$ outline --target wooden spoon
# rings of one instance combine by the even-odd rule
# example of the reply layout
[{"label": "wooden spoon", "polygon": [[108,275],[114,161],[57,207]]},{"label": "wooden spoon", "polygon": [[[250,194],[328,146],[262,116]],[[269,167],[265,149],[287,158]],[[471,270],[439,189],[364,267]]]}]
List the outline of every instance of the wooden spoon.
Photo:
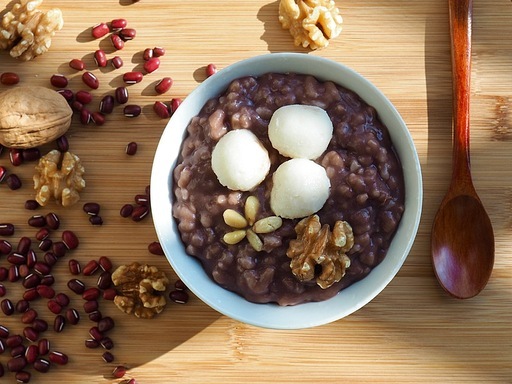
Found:
[{"label": "wooden spoon", "polygon": [[453,136],[452,179],[449,189],[442,202],[434,220],[431,237],[432,260],[436,276],[441,286],[452,296],[461,299],[475,297],[486,285],[493,269],[495,245],[492,224],[473,186],[470,168],[469,110],[470,102],[471,44],[472,0],[449,0],[449,6],[452,58],[453,84]]}]

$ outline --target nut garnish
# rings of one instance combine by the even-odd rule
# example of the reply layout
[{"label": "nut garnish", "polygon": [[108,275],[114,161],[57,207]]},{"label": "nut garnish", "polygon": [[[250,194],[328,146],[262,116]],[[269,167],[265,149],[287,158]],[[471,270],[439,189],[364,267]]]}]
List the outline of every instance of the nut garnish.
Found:
[{"label": "nut garnish", "polygon": [[166,289],[169,283],[168,279],[164,272],[158,270],[155,266],[145,265],[141,265],[134,261],[132,264],[120,266],[112,273],[112,281],[118,292],[114,299],[115,305],[122,311],[128,314],[133,314],[139,318],[149,319],[162,312],[166,304],[165,295],[162,294]]},{"label": "nut garnish", "polygon": [[80,197],[79,193],[85,188],[85,181],[82,177],[85,171],[84,167],[82,166],[80,158],[71,152],[62,153],[57,150],[53,150],[41,158],[35,168],[35,173],[33,177],[36,194],[35,198],[41,206],[46,206],[52,197],[63,206],[67,207],[72,205],[79,201]]},{"label": "nut garnish", "polygon": [[247,237],[248,241],[255,250],[259,252],[263,249],[263,243],[258,234],[263,234],[270,233],[278,229],[282,226],[282,219],[277,216],[270,216],[256,221],[257,214],[259,210],[260,206],[259,200],[254,196],[249,196],[246,200],[244,210],[244,216],[238,212],[232,209],[226,209],[223,214],[224,222],[229,226],[236,230],[226,233],[223,237],[224,242],[228,244],[233,245],[238,243]]},{"label": "nut garnish", "polygon": [[330,39],[337,37],[341,33],[343,20],[336,5],[334,0],[281,0],[279,6],[279,19],[284,29],[289,29],[296,46],[309,47],[314,50],[327,47]]},{"label": "nut garnish", "polygon": [[[301,281],[309,281],[316,280],[317,285],[324,289],[328,288],[335,283],[340,281],[345,274],[346,269],[350,266],[350,260],[346,254],[352,247],[354,243],[354,239],[351,226],[346,221],[336,221],[332,233],[328,224],[321,225],[318,215],[313,215],[303,219],[296,225],[295,230],[297,234],[297,239],[291,240],[287,252],[287,256],[291,259],[290,266],[294,275]],[[316,265],[321,266],[321,271],[317,274]]]},{"label": "nut garnish", "polygon": [[62,12],[57,8],[44,12],[36,9],[42,4],[43,0],[19,0],[3,17],[0,26],[0,49],[10,49],[10,55],[14,58],[18,58],[24,61],[30,60],[48,51],[51,45],[51,40],[55,33],[63,27],[63,21]]}]

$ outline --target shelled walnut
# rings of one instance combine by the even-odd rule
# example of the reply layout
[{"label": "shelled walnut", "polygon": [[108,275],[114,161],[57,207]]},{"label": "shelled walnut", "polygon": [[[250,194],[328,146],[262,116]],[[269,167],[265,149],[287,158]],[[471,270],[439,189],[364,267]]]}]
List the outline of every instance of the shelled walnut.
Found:
[{"label": "shelled walnut", "polygon": [[4,15],[0,24],[0,49],[10,49],[10,55],[14,58],[18,58],[24,61],[28,61],[46,52],[50,48],[52,38],[63,26],[63,19],[62,12],[56,8],[45,12],[37,9],[42,4],[43,0],[19,0],[19,2],[14,4],[10,10]]},{"label": "shelled walnut", "polygon": [[62,153],[57,150],[52,150],[40,159],[38,164],[35,168],[35,173],[33,177],[36,194],[35,198],[41,206],[46,206],[52,197],[66,207],[70,206],[79,201],[80,197],[79,193],[85,188],[85,181],[82,177],[85,171],[84,167],[82,166],[80,158],[71,152]]},{"label": "shelled walnut", "polygon": [[279,20],[283,28],[289,30],[294,40],[295,45],[304,47],[305,48],[309,46],[313,50],[327,47],[330,39],[337,37],[341,33],[343,20],[336,5],[334,0],[281,0],[279,6]]},{"label": "shelled walnut", "polygon": [[128,265],[124,265],[117,268],[112,275],[112,281],[118,292],[114,299],[115,305],[122,311],[128,314],[134,314],[136,317],[148,319],[152,318],[163,310],[166,304],[166,300],[163,294],[167,287],[169,281],[164,272],[160,271],[154,266],[144,265],[135,262]]},{"label": "shelled walnut", "polygon": [[[350,264],[350,260],[346,254],[352,247],[354,243],[354,239],[352,229],[348,223],[344,221],[337,221],[334,226],[332,233],[328,224],[321,225],[318,215],[313,215],[303,219],[296,225],[295,230],[297,234],[297,239],[291,240],[287,252],[287,256],[292,259],[290,264],[293,274],[301,281],[311,281],[315,279],[317,284],[323,289],[328,288],[335,283],[341,280]],[[322,268],[318,274],[316,268],[317,264]]]}]

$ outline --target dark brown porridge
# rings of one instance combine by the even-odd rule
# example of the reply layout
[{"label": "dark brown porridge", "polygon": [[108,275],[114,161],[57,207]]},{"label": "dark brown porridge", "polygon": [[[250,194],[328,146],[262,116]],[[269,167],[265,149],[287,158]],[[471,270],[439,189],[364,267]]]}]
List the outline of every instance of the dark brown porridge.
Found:
[{"label": "dark brown porridge", "polygon": [[[335,295],[342,289],[365,277],[384,259],[403,213],[405,193],[401,165],[392,145],[387,129],[378,119],[375,109],[364,102],[353,92],[331,82],[322,82],[309,75],[268,73],[259,77],[246,77],[234,80],[220,97],[208,101],[197,116],[191,120],[174,173],[174,194],[173,215],[176,219],[187,253],[199,259],[208,275],[219,285],[257,303],[275,302],[281,305],[293,305],[305,302],[325,300]],[[247,196],[256,196],[260,203],[257,219],[274,215],[269,203],[273,171],[288,158],[282,156],[272,147],[267,134],[268,125],[274,111],[283,106],[293,104],[315,105],[324,109],[334,125],[333,136],[326,151],[315,161],[324,167],[331,183],[330,194],[323,208],[317,213],[322,223],[332,225],[342,219],[352,226],[355,242],[348,254],[351,264],[342,280],[323,290],[313,282],[301,282],[291,272],[289,259],[286,255],[289,242],[297,237],[294,228],[299,220],[283,219],[281,227],[272,233],[260,235],[264,248],[258,253],[246,240],[234,245],[227,245],[222,237],[231,230],[223,221],[223,212],[230,208],[242,213]],[[263,182],[250,192],[233,191],[221,185],[211,167],[212,151],[219,139],[227,132],[235,129],[249,129],[258,137],[268,151],[272,166],[269,173]]]}]

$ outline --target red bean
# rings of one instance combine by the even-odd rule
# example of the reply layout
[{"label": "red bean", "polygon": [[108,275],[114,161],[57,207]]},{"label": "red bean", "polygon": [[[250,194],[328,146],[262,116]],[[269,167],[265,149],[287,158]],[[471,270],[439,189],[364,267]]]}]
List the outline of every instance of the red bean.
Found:
[{"label": "red bean", "polygon": [[92,120],[92,113],[86,108],[81,108],[79,112],[80,117],[79,118],[82,125],[86,125],[89,124]]},{"label": "red bean", "polygon": [[97,310],[88,314],[89,320],[93,322],[97,322],[101,320],[102,318],[102,313],[98,310]]},{"label": "red bean", "polygon": [[82,60],[78,59],[71,59],[69,63],[69,67],[76,70],[81,71],[85,69],[85,64]]},{"label": "red bean", "polygon": [[179,279],[175,282],[174,286],[176,290],[187,290],[187,287],[183,281]]},{"label": "red bean", "polygon": [[58,216],[58,215],[53,212],[49,212],[45,217],[46,223],[49,228],[53,230],[57,230],[60,226],[60,220]]},{"label": "red bean", "polygon": [[23,330],[23,334],[26,339],[30,342],[35,342],[39,337],[39,332],[37,331],[32,327],[25,327]]},{"label": "red bean", "polygon": [[54,321],[53,328],[55,332],[59,333],[63,331],[65,324],[65,317],[59,314],[54,318]]},{"label": "red bean", "polygon": [[165,49],[162,47],[155,47],[153,48],[154,56],[156,57],[160,57],[165,55]]},{"label": "red bean", "polygon": [[176,111],[181,104],[182,103],[182,99],[180,98],[173,98],[171,101],[171,113],[177,112]]},{"label": "red bean", "polygon": [[0,240],[0,254],[9,254],[12,250],[12,246],[10,242],[6,240]]},{"label": "red bean", "polygon": [[27,371],[19,370],[21,371],[16,372],[15,377],[17,383],[29,383],[29,382],[31,378],[31,373]]},{"label": "red bean", "polygon": [[16,305],[15,307],[17,312],[22,314],[29,310],[30,309],[30,305],[28,301],[21,299],[16,303]]},{"label": "red bean", "polygon": [[19,76],[15,73],[11,72],[5,72],[1,74],[0,79],[0,84],[10,86],[18,84],[20,80]]},{"label": "red bean", "polygon": [[49,266],[51,267],[56,264],[58,259],[56,255],[51,252],[46,252],[43,258],[45,263]]},{"label": "red bean", "polygon": [[79,275],[81,272],[81,267],[79,261],[78,261],[74,259],[70,259],[68,263],[68,267],[71,274],[74,275]]},{"label": "red bean", "polygon": [[86,347],[91,349],[98,348],[100,345],[99,341],[94,339],[86,339],[85,341],[85,345]]},{"label": "red bean", "polygon": [[41,250],[45,252],[51,249],[52,245],[53,245],[53,241],[52,240],[47,238],[48,239],[44,239],[39,243],[38,248]]},{"label": "red bean", "polygon": [[127,370],[128,369],[124,366],[118,366],[114,368],[112,375],[116,378],[121,378],[126,374]]},{"label": "red bean", "polygon": [[25,290],[22,296],[24,300],[28,301],[32,301],[38,298],[39,296],[35,287]]},{"label": "red bean", "polygon": [[109,337],[104,337],[104,338],[100,340],[100,344],[103,348],[107,350],[111,350],[114,346],[114,344],[111,338]]},{"label": "red bean", "polygon": [[112,285],[112,281],[110,272],[106,271],[105,271],[101,273],[98,279],[97,284],[98,288],[102,289],[103,290],[108,288]]},{"label": "red bean", "polygon": [[115,100],[120,104],[124,104],[128,101],[129,97],[128,89],[125,87],[117,87],[115,91]]},{"label": "red bean", "polygon": [[92,27],[91,33],[92,37],[93,37],[96,39],[100,38],[104,36],[110,32],[110,30],[107,24],[102,22]]},{"label": "red bean", "polygon": [[20,238],[20,239],[17,246],[17,252],[23,255],[26,255],[31,245],[31,239],[28,237],[24,236]]},{"label": "red bean", "polygon": [[69,323],[73,325],[75,325],[79,322],[80,318],[79,312],[76,309],[72,308],[68,308],[66,311],[66,318]]},{"label": "red bean", "polygon": [[125,152],[127,155],[132,156],[136,154],[138,146],[136,142],[131,142],[126,145]]},{"label": "red bean", "polygon": [[103,220],[101,216],[97,215],[94,215],[89,217],[89,222],[93,225],[101,225],[103,224]]},{"label": "red bean", "polygon": [[33,364],[36,360],[37,359],[39,354],[37,345],[33,344],[32,344],[28,346],[25,351],[25,358],[27,359],[27,363],[29,364]]},{"label": "red bean", "polygon": [[68,84],[68,80],[64,75],[60,74],[55,74],[51,76],[50,81],[51,85],[57,88],[66,88]]},{"label": "red bean", "polygon": [[4,285],[0,283],[0,297],[6,296],[4,295],[8,292],[7,291]]},{"label": "red bean", "polygon": [[65,230],[62,234],[62,240],[66,247],[71,250],[77,248],[79,244],[79,240],[75,233],[69,230]]},{"label": "red bean", "polygon": [[94,340],[99,341],[102,339],[103,339],[104,335],[100,332],[97,326],[94,326],[89,329],[89,334]]},{"label": "red bean", "polygon": [[0,224],[0,235],[5,236],[10,236],[14,234],[15,230],[15,228],[13,224],[7,223],[4,223]]},{"label": "red bean", "polygon": [[125,41],[131,40],[135,38],[136,36],[136,30],[132,28],[123,28],[125,29],[121,29],[119,32],[120,37]]},{"label": "red bean", "polygon": [[50,349],[50,342],[48,339],[44,338],[42,339],[40,339],[37,346],[38,347],[38,351],[40,356],[43,356],[49,353]]},{"label": "red bean", "polygon": [[86,301],[83,306],[84,312],[88,314],[94,312],[98,310],[99,305],[97,301],[98,300],[89,300],[91,301]]},{"label": "red bean", "polygon": [[62,241],[54,241],[52,245],[52,252],[59,258],[65,256],[66,253],[69,247]]},{"label": "red bean", "polygon": [[107,63],[107,58],[104,50],[100,49],[94,52],[94,59],[98,67],[106,67]]},{"label": "red bean", "polygon": [[48,274],[46,275],[45,275],[41,278],[41,282],[40,285],[43,285],[50,286],[54,284],[55,280],[53,276],[54,275]]},{"label": "red bean", "polygon": [[124,42],[122,38],[118,35],[116,34],[112,34],[110,37],[112,44],[116,50],[122,50],[124,47]]},{"label": "red bean", "polygon": [[74,92],[69,89],[60,89],[56,91],[58,93],[64,97],[66,101],[70,102],[72,101],[74,97]]},{"label": "red bean", "polygon": [[115,323],[113,319],[109,316],[104,316],[98,323],[98,330],[103,333],[108,331],[115,327]]},{"label": "red bean", "polygon": [[133,205],[129,204],[126,204],[122,206],[120,210],[120,216],[124,217],[125,218],[130,217],[132,214],[134,209]]},{"label": "red bean", "polygon": [[69,305],[70,301],[69,297],[65,294],[63,293],[59,293],[56,295],[54,300],[62,307],[66,307]]},{"label": "red bean", "polygon": [[0,166],[0,183],[2,182],[7,174],[7,170],[4,166]]},{"label": "red bean", "polygon": [[143,53],[143,60],[146,61],[150,59],[154,56],[154,52],[153,49],[149,48],[146,48]]},{"label": "red bean", "polygon": [[209,77],[217,73],[217,69],[215,65],[210,63],[206,67],[206,76]]},{"label": "red bean", "polygon": [[127,25],[127,20],[122,18],[118,18],[120,19],[113,19],[110,24],[112,32],[113,31],[117,31],[122,29],[126,27]]},{"label": "red bean", "polygon": [[142,221],[145,217],[147,217],[150,211],[148,206],[139,205],[134,208],[132,213],[131,216],[132,220],[136,222]]},{"label": "red bean", "polygon": [[109,114],[113,112],[114,104],[114,97],[111,95],[105,95],[100,102],[99,109],[101,113],[105,114]]},{"label": "red bean", "polygon": [[74,293],[82,295],[81,294],[84,292],[85,288],[85,284],[81,281],[77,279],[70,279],[67,284],[68,288],[74,292]]},{"label": "red bean", "polygon": [[54,300],[50,300],[47,302],[47,306],[50,311],[55,314],[60,314],[62,311],[62,306]]},{"label": "red bean", "polygon": [[121,57],[117,56],[116,56],[112,58],[111,63],[113,67],[113,68],[117,69],[121,68],[124,64],[124,63]]},{"label": "red bean", "polygon": [[153,57],[146,61],[143,66],[144,70],[148,73],[151,73],[157,70],[160,66],[160,59],[156,57]]},{"label": "red bean", "polygon": [[84,84],[93,89],[98,89],[99,85],[99,81],[95,75],[92,73],[87,71],[85,72],[84,72],[82,76],[82,80],[84,83]]},{"label": "red bean", "polygon": [[7,362],[7,367],[10,372],[17,372],[21,371],[26,367],[27,363],[26,358],[23,356],[18,356],[20,357],[15,357],[11,359]]},{"label": "red bean", "polygon": [[117,294],[117,292],[115,288],[108,288],[104,290],[102,296],[104,300],[112,301],[115,297]]},{"label": "red bean", "polygon": [[50,361],[44,358],[40,357],[38,357],[33,363],[33,368],[37,371],[43,373],[45,373],[49,371],[50,367]]},{"label": "red bean", "polygon": [[0,325],[0,338],[7,339],[9,336],[9,332],[8,328],[3,325]]},{"label": "red bean", "polygon": [[104,256],[101,256],[98,261],[99,264],[103,271],[107,271],[107,272],[111,270],[113,266],[111,261],[108,257]]},{"label": "red bean", "polygon": [[176,303],[181,304],[185,304],[188,302],[189,298],[188,294],[186,291],[182,290],[174,290],[169,293],[169,298]]},{"label": "red bean", "polygon": [[34,273],[31,273],[25,277],[22,284],[23,284],[23,287],[27,289],[36,287],[38,285],[41,283],[41,279],[40,276]]},{"label": "red bean", "polygon": [[104,124],[105,122],[105,116],[100,112],[99,112],[96,111],[91,114],[91,119],[96,125],[100,126]]},{"label": "red bean", "polygon": [[87,301],[90,301],[98,299],[100,297],[101,293],[99,289],[95,287],[92,287],[85,290],[82,295],[82,298]]},{"label": "red bean", "polygon": [[107,363],[114,361],[114,357],[112,353],[108,351],[105,351],[102,355],[102,359]]},{"label": "red bean", "polygon": [[94,274],[98,269],[99,267],[99,263],[95,260],[91,260],[84,266],[83,270],[83,274],[86,276],[90,276]]},{"label": "red bean", "polygon": [[141,107],[137,105],[133,104],[131,105],[124,106],[123,113],[125,117],[133,118],[138,117],[141,113]]},{"label": "red bean", "polygon": [[160,118],[165,119],[170,117],[170,114],[168,106],[164,103],[160,101],[155,101],[153,108],[154,111]]},{"label": "red bean", "polygon": [[10,299],[3,299],[0,303],[0,307],[3,313],[7,316],[9,316],[13,314],[15,309],[14,310],[14,306],[12,303]]},{"label": "red bean", "polygon": [[164,255],[164,253],[161,245],[160,242],[156,241],[149,244],[148,247],[149,252],[155,255]]},{"label": "red bean", "polygon": [[51,362],[59,365],[64,365],[68,363],[68,356],[65,354],[61,352],[56,351],[52,351],[49,355],[49,358]]},{"label": "red bean", "polygon": [[11,148],[9,151],[9,155],[10,161],[13,166],[20,166],[23,162],[23,153],[21,149],[19,149]]},{"label": "red bean", "polygon": [[44,216],[42,215],[32,215],[28,220],[28,224],[33,227],[40,228],[45,226],[46,224],[46,220]]},{"label": "red bean", "polygon": [[37,292],[39,295],[40,296],[44,298],[51,299],[55,296],[55,292],[54,289],[49,286],[41,284],[36,287]]},{"label": "red bean", "polygon": [[6,181],[7,186],[12,190],[17,190],[21,188],[22,184],[21,179],[15,174],[11,174],[7,176]]},{"label": "red bean", "polygon": [[90,92],[82,90],[81,90],[77,92],[76,91],[75,97],[76,101],[80,102],[83,105],[91,103],[93,98],[92,94]]},{"label": "red bean", "polygon": [[39,149],[37,148],[26,148],[28,149],[23,149],[22,154],[23,160],[26,161],[30,162],[38,160],[41,158],[41,154]]},{"label": "red bean", "polygon": [[8,274],[8,280],[11,282],[15,282],[19,280],[21,276],[20,277],[19,269],[18,265],[12,265],[9,267]]},{"label": "red bean", "polygon": [[67,137],[68,136],[62,135],[56,141],[57,147],[60,152],[67,152],[69,149],[69,143]]},{"label": "red bean", "polygon": [[130,72],[126,72],[123,76],[123,81],[128,84],[133,84],[141,82],[143,78],[143,73],[138,71],[134,71]]},{"label": "red bean", "polygon": [[155,91],[159,94],[163,94],[169,91],[173,84],[173,79],[170,77],[163,77],[155,86]]},{"label": "red bean", "polygon": [[48,275],[51,271],[51,267],[47,264],[44,262],[39,261],[37,262],[36,262],[33,268],[35,272],[39,273],[41,275]]}]

